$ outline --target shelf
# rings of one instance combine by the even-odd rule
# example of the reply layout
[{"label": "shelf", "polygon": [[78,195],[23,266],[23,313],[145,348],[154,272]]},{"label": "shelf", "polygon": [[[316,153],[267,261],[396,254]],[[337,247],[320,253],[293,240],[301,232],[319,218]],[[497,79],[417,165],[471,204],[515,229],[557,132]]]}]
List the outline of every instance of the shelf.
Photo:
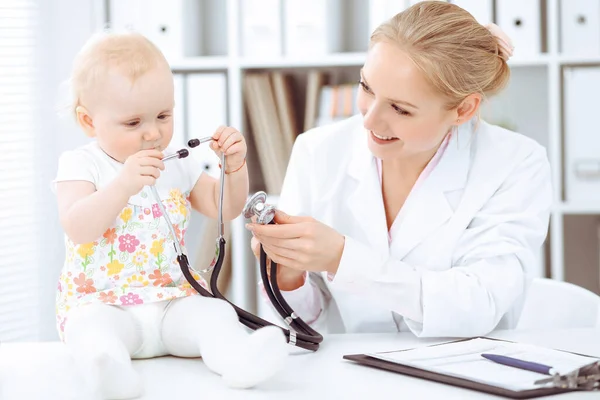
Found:
[{"label": "shelf", "polygon": [[196,57],[189,57],[174,61],[170,61],[171,69],[175,72],[211,71],[227,69],[229,62],[227,56],[200,56]]},{"label": "shelf", "polygon": [[[291,57],[282,57],[241,58],[238,66],[242,69],[269,69],[276,68],[343,67],[347,66],[352,67],[362,66],[365,61],[366,52],[351,52],[347,53],[337,53],[323,56]],[[171,68],[174,72],[186,72],[201,71],[224,70],[230,66],[231,62],[227,56],[201,56],[180,59],[170,62]],[[549,58],[545,55],[530,59],[517,59],[509,61],[509,66],[514,67],[545,66],[549,64]],[[600,57],[596,60],[600,63]]]},{"label": "shelf", "polygon": [[508,62],[509,67],[529,67],[546,66],[550,64],[550,58],[547,54],[543,54],[538,56],[530,58],[521,59],[517,58],[511,58]]},{"label": "shelf", "polygon": [[596,214],[600,215],[600,202],[592,202],[588,203],[562,203],[559,207],[560,211],[564,214],[576,215],[589,214]]},{"label": "shelf", "polygon": [[[278,57],[254,59],[242,59],[241,63],[241,67],[245,69],[289,68],[314,67],[360,66],[365,62],[366,52],[354,52],[352,53],[339,53],[327,55],[320,57],[306,57],[302,58],[296,57]],[[529,59],[514,59],[509,61],[510,67],[544,66],[548,65],[550,59],[546,54],[541,56]]]},{"label": "shelf", "polygon": [[357,66],[361,66],[365,62],[366,52],[356,52],[354,53],[338,53],[321,56],[291,57],[275,57],[253,58],[242,58],[240,62],[241,68],[246,69],[290,68],[319,67]]},{"label": "shelf", "polygon": [[586,55],[560,55],[559,58],[559,63],[562,65],[572,65],[593,64],[600,64],[600,55],[584,56]]}]

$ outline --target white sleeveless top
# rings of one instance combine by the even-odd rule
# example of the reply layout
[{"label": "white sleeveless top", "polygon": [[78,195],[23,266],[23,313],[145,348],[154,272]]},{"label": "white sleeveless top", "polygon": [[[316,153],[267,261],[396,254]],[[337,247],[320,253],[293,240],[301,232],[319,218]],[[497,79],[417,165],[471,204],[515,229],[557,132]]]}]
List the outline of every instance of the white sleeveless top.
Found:
[{"label": "white sleeveless top", "polygon": [[[165,300],[197,294],[182,274],[177,260],[171,233],[149,187],[144,187],[139,193],[131,197],[110,227],[94,242],[77,245],[65,235],[66,257],[59,280],[56,301],[57,324],[59,335],[63,339],[64,326],[70,310],[83,304],[101,302],[107,304],[126,306]],[[184,159],[168,161],[156,184],[157,191],[175,229],[176,234],[185,252],[185,234],[191,215],[190,193],[203,170],[201,164],[190,155]],[[110,183],[121,171],[123,164],[109,157],[95,141],[74,150],[65,152],[60,156],[57,176],[54,182],[80,180],[92,182],[98,191]],[[164,155],[172,154],[175,149],[166,149]],[[194,274],[198,281],[206,287],[198,274]]]}]

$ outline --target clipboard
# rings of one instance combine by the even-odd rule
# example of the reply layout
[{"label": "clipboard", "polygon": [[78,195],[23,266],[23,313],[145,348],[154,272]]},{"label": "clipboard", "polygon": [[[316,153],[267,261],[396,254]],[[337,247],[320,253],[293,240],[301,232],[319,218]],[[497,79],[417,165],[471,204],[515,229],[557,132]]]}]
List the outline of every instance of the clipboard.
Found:
[{"label": "clipboard", "polygon": [[[360,365],[379,369],[427,380],[513,399],[529,399],[560,394],[577,391],[591,391],[600,389],[600,360],[570,374],[561,375],[535,381],[546,386],[534,389],[514,390],[463,378],[384,360],[364,354],[349,354],[342,358]],[[509,343],[513,342],[490,338],[480,337],[484,339]],[[469,338],[441,344],[455,343],[476,338]],[[428,347],[440,346],[436,344]]]}]

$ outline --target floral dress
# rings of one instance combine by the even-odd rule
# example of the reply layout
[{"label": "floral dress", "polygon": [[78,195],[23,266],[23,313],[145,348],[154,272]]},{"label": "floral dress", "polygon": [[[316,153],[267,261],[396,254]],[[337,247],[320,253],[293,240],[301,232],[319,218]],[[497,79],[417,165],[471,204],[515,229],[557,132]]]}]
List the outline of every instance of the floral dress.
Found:
[{"label": "floral dress", "polygon": [[[66,259],[59,279],[56,303],[57,324],[60,337],[64,341],[64,329],[70,309],[89,303],[102,303],[111,305],[128,306],[177,298],[197,294],[181,273],[169,228],[149,187],[144,187],[140,193],[130,198],[127,204],[110,227],[94,242],[77,245],[65,235]],[[157,182],[157,188],[164,207],[173,224],[176,235],[185,252],[185,234],[191,215],[190,192],[194,182],[187,179],[185,168],[181,166],[170,174],[163,173]],[[205,288],[206,284],[197,273],[192,273]],[[184,186],[185,191],[176,186]]]}]

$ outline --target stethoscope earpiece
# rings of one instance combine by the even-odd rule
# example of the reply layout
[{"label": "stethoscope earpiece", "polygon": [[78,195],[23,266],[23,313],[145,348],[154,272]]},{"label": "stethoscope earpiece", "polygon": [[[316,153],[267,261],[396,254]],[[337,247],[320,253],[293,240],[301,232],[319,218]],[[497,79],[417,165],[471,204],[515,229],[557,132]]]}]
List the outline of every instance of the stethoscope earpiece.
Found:
[{"label": "stethoscope earpiece", "polygon": [[243,210],[243,214],[245,218],[249,219],[253,216],[257,216],[257,223],[264,225],[268,224],[272,222],[275,216],[275,207],[271,205],[266,205],[267,196],[265,192],[259,191],[252,196],[246,203]]},{"label": "stethoscope earpiece", "polygon": [[188,142],[188,147],[193,148],[194,148],[200,145],[200,144],[214,140],[213,138],[209,136],[210,137],[205,137],[200,139],[194,138],[196,139],[190,139]]}]

